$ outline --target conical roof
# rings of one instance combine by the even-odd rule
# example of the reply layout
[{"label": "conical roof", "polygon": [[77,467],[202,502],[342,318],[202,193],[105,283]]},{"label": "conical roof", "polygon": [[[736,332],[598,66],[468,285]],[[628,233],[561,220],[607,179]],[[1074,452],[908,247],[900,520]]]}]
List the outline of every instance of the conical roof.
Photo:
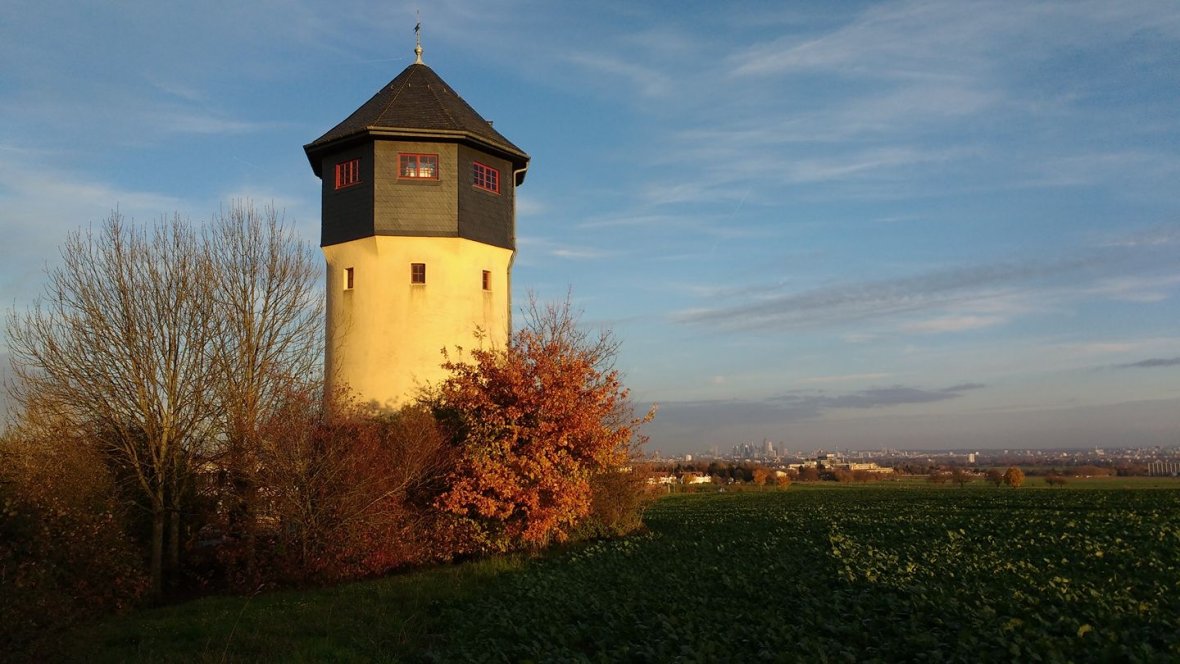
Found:
[{"label": "conical roof", "polygon": [[438,138],[471,142],[482,148],[499,154],[521,168],[527,164],[529,156],[497,131],[425,64],[413,63],[346,119],[304,148],[314,171],[320,176],[320,155],[335,146],[363,136],[382,136],[412,138]]}]

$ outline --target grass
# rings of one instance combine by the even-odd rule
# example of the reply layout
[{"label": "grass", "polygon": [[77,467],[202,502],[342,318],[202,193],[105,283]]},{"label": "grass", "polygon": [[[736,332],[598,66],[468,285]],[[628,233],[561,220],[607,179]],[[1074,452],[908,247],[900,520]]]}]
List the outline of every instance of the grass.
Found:
[{"label": "grass", "polygon": [[435,654],[439,661],[899,661],[1180,661],[1180,491],[957,489],[917,486],[886,488],[827,486],[774,491],[675,495],[654,505],[648,515],[649,535],[593,545],[558,558],[541,559],[520,574],[497,578],[494,588],[450,615],[447,636]]},{"label": "grass", "polygon": [[[811,643],[813,656],[843,647],[855,659],[864,659],[855,642],[937,649],[939,632],[951,618],[1000,659],[1017,657],[1004,648],[1018,636],[1079,656],[1069,643],[1084,614],[1110,655],[1138,657],[1118,649],[1135,630],[1180,627],[1176,601],[1158,599],[1158,583],[1180,590],[1177,547],[1156,539],[1180,537],[1175,513],[1180,494],[1125,490],[1180,488],[1176,479],[1105,478],[1071,480],[1065,487],[1047,487],[1032,477],[1028,488],[933,486],[919,479],[866,485],[800,482],[789,488],[668,497],[652,508],[649,534],[555,551],[539,557],[511,556],[423,570],[329,588],[260,594],[252,597],[214,597],[144,611],[75,629],[41,654],[43,659],[128,662],[319,661],[451,661],[462,659],[565,661],[595,651],[602,662],[616,658],[655,661],[729,658],[755,642],[815,661],[790,643]],[[1109,607],[1059,591],[1059,578],[1108,598],[1125,591],[1107,577],[1155,579]],[[1099,562],[1073,551],[1068,564],[1053,553],[1097,542],[1109,550]],[[1156,601],[1150,626],[1130,608]],[[973,576],[947,579],[942,571],[967,569],[978,564]],[[1061,614],[1051,628],[1039,624],[1049,607]],[[1007,529],[1019,530],[1013,545],[992,537]],[[1014,564],[1028,576],[1019,586],[1006,571]],[[859,577],[865,569],[879,569],[879,581]],[[977,583],[977,589],[960,598],[961,583]],[[840,566],[854,555],[860,560],[851,572]],[[912,629],[893,623],[902,614]],[[1019,601],[1024,588],[1036,590]]]},{"label": "grass", "polygon": [[338,661],[398,661],[400,655],[424,651],[444,628],[439,623],[439,607],[463,602],[475,596],[496,577],[521,570],[528,563],[524,556],[508,556],[456,565],[416,571],[373,580],[319,589],[268,593],[247,597],[209,597],[177,605],[156,608],[76,629],[37,657],[45,659],[98,662],[207,662],[283,660],[287,662]]}]

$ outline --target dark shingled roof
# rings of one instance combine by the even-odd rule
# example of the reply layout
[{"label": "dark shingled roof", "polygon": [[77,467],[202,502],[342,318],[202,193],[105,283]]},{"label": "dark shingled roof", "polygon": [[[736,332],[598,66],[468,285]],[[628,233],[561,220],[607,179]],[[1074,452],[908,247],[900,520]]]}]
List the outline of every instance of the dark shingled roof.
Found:
[{"label": "dark shingled roof", "polygon": [[409,66],[346,119],[304,148],[314,171],[320,176],[320,156],[335,144],[366,135],[383,135],[410,138],[440,138],[471,142],[484,149],[499,153],[520,168],[528,164],[529,156],[497,131],[426,65],[416,63]]}]

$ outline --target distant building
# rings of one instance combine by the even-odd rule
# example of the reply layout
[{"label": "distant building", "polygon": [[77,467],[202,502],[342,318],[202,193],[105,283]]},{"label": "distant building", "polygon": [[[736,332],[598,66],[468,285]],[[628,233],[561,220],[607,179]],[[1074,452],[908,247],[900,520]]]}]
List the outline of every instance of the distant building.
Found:
[{"label": "distant building", "polygon": [[1180,461],[1153,461],[1148,464],[1148,474],[1151,476],[1180,476]]}]

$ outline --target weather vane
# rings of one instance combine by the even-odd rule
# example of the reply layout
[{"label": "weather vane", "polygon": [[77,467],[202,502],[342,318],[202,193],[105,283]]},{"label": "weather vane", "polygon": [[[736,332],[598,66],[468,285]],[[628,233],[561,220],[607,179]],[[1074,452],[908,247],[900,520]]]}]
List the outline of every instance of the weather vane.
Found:
[{"label": "weather vane", "polygon": [[421,27],[420,14],[420,10],[416,11],[417,18],[417,22],[414,29],[415,33],[416,46],[414,50],[416,57],[415,64],[423,64],[422,55],[423,50],[421,46],[420,33]]}]

